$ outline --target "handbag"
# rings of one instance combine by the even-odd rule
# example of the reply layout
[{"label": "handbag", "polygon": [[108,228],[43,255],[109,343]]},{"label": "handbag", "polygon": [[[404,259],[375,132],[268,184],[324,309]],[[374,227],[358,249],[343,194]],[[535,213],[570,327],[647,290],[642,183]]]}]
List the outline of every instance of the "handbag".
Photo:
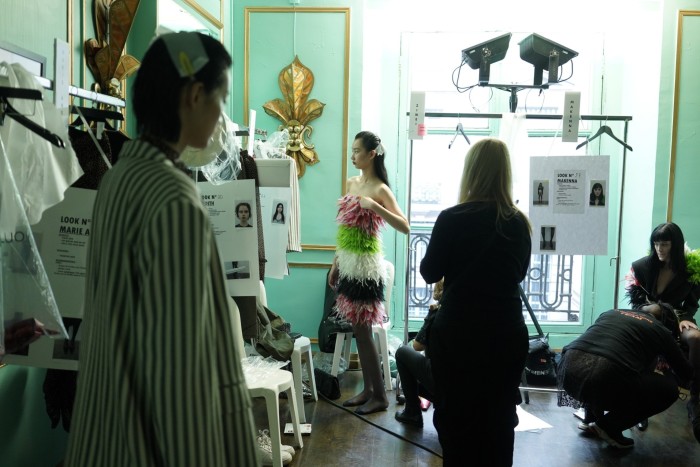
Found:
[{"label": "handbag", "polygon": [[526,357],[525,372],[526,380],[528,384],[540,386],[555,386],[557,383],[557,379],[555,359],[555,354],[551,349],[548,343],[548,333],[547,335],[530,338],[527,359]]},{"label": "handbag", "polygon": [[339,399],[341,395],[340,386],[338,378],[317,367],[314,370],[315,381],[317,390],[321,395],[328,399],[333,400]]}]

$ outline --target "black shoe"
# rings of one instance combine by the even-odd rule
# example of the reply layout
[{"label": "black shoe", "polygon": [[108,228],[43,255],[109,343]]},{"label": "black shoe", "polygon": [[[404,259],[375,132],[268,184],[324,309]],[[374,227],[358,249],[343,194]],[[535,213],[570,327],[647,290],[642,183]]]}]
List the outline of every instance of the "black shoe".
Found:
[{"label": "black shoe", "polygon": [[644,419],[636,425],[638,430],[643,431],[645,431],[648,427],[649,423],[648,419]]},{"label": "black shoe", "polygon": [[407,414],[405,410],[395,413],[395,419],[399,422],[417,427],[423,427],[423,422],[422,413],[419,411],[416,415]]},{"label": "black shoe", "polygon": [[695,438],[700,444],[700,399],[696,398],[691,398],[687,405],[688,414],[691,424]]},{"label": "black shoe", "polygon": [[622,432],[615,432],[610,429],[606,430],[599,425],[599,422],[595,422],[590,424],[595,430],[600,438],[607,442],[611,446],[621,449],[628,449],[634,447],[634,440],[626,437],[622,435]]}]

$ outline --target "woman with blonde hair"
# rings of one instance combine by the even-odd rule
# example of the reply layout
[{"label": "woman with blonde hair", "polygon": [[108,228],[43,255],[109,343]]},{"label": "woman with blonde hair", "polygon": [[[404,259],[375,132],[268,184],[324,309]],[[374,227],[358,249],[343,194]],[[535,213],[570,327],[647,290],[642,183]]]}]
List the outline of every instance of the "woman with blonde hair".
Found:
[{"label": "woman with blonde hair", "polygon": [[[497,139],[487,138],[475,143],[467,154],[460,186],[459,204],[441,212],[436,221],[420,270],[426,283],[434,283],[444,276],[444,292],[440,307],[433,322],[428,342],[436,393],[434,421],[443,451],[444,466],[463,465],[465,452],[474,465],[512,465],[514,429],[517,424],[516,405],[520,403],[519,384],[528,350],[528,333],[523,317],[519,285],[527,273],[531,250],[531,229],[528,219],[515,205],[512,196],[512,180],[509,151],[505,143]],[[468,385],[455,385],[455,375],[479,375]]]}]

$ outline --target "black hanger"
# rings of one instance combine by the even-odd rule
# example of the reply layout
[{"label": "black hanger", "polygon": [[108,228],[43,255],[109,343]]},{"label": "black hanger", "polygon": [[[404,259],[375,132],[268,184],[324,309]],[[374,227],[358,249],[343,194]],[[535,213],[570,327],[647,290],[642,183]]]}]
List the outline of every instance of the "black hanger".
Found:
[{"label": "black hanger", "polygon": [[[71,114],[78,114],[78,110],[83,115],[88,123],[96,123],[101,122],[106,123],[106,128],[110,130],[115,130],[109,123],[108,120],[114,120],[123,121],[124,117],[120,112],[108,110],[104,110],[77,106],[71,106],[70,109]],[[82,126],[82,120],[79,115],[70,125],[71,127]]]},{"label": "black hanger", "polygon": [[[5,96],[0,96],[0,117],[4,115],[5,115],[13,119],[25,127],[59,148],[66,148],[64,141],[57,135],[37,124],[18,112],[7,100]],[[2,124],[2,119],[0,119],[0,124]]]},{"label": "black hanger", "polygon": [[614,135],[614,134],[610,127],[606,125],[602,125],[597,131],[594,135],[587,137],[587,139],[576,147],[577,150],[586,145],[591,141],[599,137],[604,134],[606,134],[612,138],[624,147],[630,151],[633,151],[632,147]]},{"label": "black hanger", "polygon": [[454,144],[455,140],[460,132],[470,146],[471,143],[466,133],[464,132],[462,123],[458,123],[456,127],[455,133],[451,141],[448,146],[449,150],[453,144]]},{"label": "black hanger", "polygon": [[71,106],[70,110],[72,114],[78,114],[78,109],[86,119],[90,122],[105,122],[109,119],[114,120],[123,121],[124,119],[123,115],[120,112],[108,110],[104,110],[91,108],[75,106]]}]

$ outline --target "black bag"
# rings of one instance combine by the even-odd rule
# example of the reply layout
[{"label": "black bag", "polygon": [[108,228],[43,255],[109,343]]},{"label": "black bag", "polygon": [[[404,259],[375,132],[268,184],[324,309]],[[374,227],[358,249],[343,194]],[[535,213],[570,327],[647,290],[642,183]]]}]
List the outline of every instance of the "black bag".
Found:
[{"label": "black bag", "polygon": [[555,354],[550,348],[548,342],[548,335],[529,339],[529,349],[525,367],[526,380],[529,385],[544,386],[555,386],[557,382],[555,359]]},{"label": "black bag", "polygon": [[339,382],[338,378],[318,368],[314,368],[314,372],[316,387],[318,392],[325,397],[332,400],[338,399],[341,395]]},{"label": "black bag", "polygon": [[[320,351],[326,353],[333,353],[335,349],[336,334],[339,332],[352,332],[352,327],[350,323],[339,321],[335,312],[334,308],[336,297],[335,291],[328,285],[328,276],[326,280],[323,315],[318,330],[318,343]],[[331,273],[329,272],[327,276]]]}]

